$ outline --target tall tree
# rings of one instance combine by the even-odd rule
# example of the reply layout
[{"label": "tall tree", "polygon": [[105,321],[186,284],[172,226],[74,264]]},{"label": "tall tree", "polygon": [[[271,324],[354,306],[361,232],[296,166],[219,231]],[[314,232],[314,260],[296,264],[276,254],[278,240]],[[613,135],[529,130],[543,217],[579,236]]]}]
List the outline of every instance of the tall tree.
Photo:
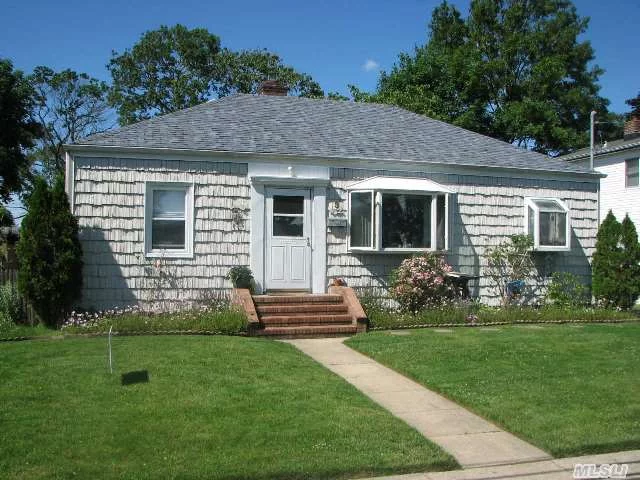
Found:
[{"label": "tall tree", "polygon": [[631,107],[631,111],[627,114],[630,116],[634,115],[636,116],[640,115],[640,93],[638,93],[638,95],[634,98],[629,99],[624,102]]},{"label": "tall tree", "polygon": [[599,228],[597,233],[596,248],[592,262],[592,290],[594,298],[606,306],[616,306],[619,302],[618,292],[620,287],[618,275],[620,268],[624,261],[623,254],[623,250],[620,245],[620,241],[622,226],[615,216],[610,210]]},{"label": "tall tree", "polygon": [[21,190],[28,175],[30,163],[25,151],[32,147],[36,138],[40,135],[41,129],[39,124],[30,117],[34,104],[34,90],[21,71],[14,70],[11,61],[4,59],[0,59],[0,199],[7,202],[11,194]]},{"label": "tall tree", "polygon": [[640,294],[640,245],[638,241],[638,236],[635,225],[627,213],[621,224],[621,233],[620,244],[624,253],[623,258],[623,265],[621,266],[619,287],[621,291],[622,308],[631,308]]},{"label": "tall tree", "polygon": [[59,325],[69,311],[73,303],[80,296],[82,283],[82,251],[78,236],[78,222],[71,212],[64,188],[63,176],[59,176],[51,188],[42,177],[36,177],[32,191],[27,199],[27,214],[22,221],[17,249],[19,261],[18,282],[18,289],[29,301],[42,321],[51,326]]},{"label": "tall tree", "polygon": [[307,75],[296,72],[292,67],[284,65],[279,56],[264,50],[254,50],[235,52],[221,47],[219,38],[201,27],[190,30],[180,24],[172,27],[162,26],[157,30],[146,32],[132,48],[121,54],[114,52],[107,67],[113,78],[113,85],[109,97],[110,103],[117,109],[122,125],[196,105],[214,97],[227,95],[234,92],[249,93],[256,91],[261,81],[269,79],[279,80],[299,95],[312,96],[322,96],[322,89]]},{"label": "tall tree", "polygon": [[78,73],[68,69],[57,73],[48,67],[37,66],[29,78],[36,92],[36,102],[34,110],[34,117],[44,128],[43,136],[32,156],[41,164],[42,172],[52,183],[58,174],[64,174],[64,165],[63,144],[73,143],[86,136],[105,130],[109,107],[107,103],[108,85],[84,73]]},{"label": "tall tree", "polygon": [[398,62],[389,73],[382,73],[373,100],[397,104],[416,112],[426,114],[505,141],[546,153],[562,153],[583,145],[587,140],[590,110],[606,113],[608,101],[598,95],[599,89],[598,80],[603,71],[598,66],[589,66],[595,57],[589,41],[579,41],[578,37],[587,30],[588,19],[580,17],[570,0],[472,0],[468,17],[464,20],[456,7],[444,2],[433,10],[428,41],[410,54],[401,54]]}]

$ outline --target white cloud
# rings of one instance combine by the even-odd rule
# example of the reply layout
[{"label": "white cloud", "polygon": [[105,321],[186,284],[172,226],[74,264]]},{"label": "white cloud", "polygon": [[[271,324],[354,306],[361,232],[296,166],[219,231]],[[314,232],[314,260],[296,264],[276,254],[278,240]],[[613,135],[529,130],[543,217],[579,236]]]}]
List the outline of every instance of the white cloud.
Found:
[{"label": "white cloud", "polygon": [[364,63],[362,67],[364,70],[368,72],[376,70],[380,67],[379,63],[372,59],[367,59],[365,63]]}]

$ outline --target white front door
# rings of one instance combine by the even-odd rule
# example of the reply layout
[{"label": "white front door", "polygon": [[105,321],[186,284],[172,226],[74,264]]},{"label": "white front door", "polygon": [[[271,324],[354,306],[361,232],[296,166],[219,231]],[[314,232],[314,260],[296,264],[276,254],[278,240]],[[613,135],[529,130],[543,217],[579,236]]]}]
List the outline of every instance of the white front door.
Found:
[{"label": "white front door", "polygon": [[288,189],[274,188],[267,189],[265,210],[266,244],[265,258],[266,262],[266,289],[274,290],[278,289],[311,290],[311,200],[310,189]]}]

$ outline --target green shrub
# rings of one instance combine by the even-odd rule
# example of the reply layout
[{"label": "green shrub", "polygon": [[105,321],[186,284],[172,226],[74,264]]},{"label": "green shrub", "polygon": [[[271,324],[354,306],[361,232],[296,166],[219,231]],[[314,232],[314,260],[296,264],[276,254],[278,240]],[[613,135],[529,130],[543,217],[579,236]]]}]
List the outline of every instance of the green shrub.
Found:
[{"label": "green shrub", "polygon": [[235,288],[250,289],[248,290],[253,291],[254,287],[254,278],[252,272],[248,267],[244,266],[233,266],[227,274],[227,278],[231,280],[232,283]]},{"label": "green shrub", "polygon": [[25,314],[23,301],[16,287],[12,283],[8,282],[1,286],[0,287],[0,323],[6,326],[20,323],[24,320]]},{"label": "green shrub", "polygon": [[533,276],[535,269],[532,255],[533,239],[527,235],[513,235],[508,240],[493,248],[486,251],[487,265],[485,269],[485,273],[494,289],[501,298],[503,306],[507,307],[522,297],[522,288],[515,289],[510,286],[522,282],[525,286],[527,281]]},{"label": "green shrub", "polygon": [[580,282],[577,276],[568,272],[554,272],[551,278],[547,293],[547,300],[552,304],[559,307],[576,307],[583,306],[589,302],[587,295],[588,291],[586,286]]},{"label": "green shrub", "polygon": [[431,252],[426,253],[403,260],[400,266],[392,272],[390,294],[393,299],[397,301],[402,312],[417,312],[425,308],[444,304],[460,296],[460,292],[446,274],[452,270],[441,255]]},{"label": "green shrub", "polygon": [[34,188],[27,201],[27,213],[22,221],[17,253],[20,265],[18,275],[18,289],[28,300],[40,318],[48,325],[53,326],[58,325],[69,311],[74,301],[80,297],[82,282],[82,252],[78,236],[78,223],[70,210],[70,206],[65,192],[63,178],[59,177],[50,189],[44,179],[37,177],[34,183]]},{"label": "green shrub", "polygon": [[632,307],[640,292],[640,250],[637,233],[632,221],[626,216],[622,224],[618,222],[614,214],[610,210],[598,231],[595,251],[592,264],[592,286],[593,294],[598,303],[606,307],[617,307],[627,309]]}]

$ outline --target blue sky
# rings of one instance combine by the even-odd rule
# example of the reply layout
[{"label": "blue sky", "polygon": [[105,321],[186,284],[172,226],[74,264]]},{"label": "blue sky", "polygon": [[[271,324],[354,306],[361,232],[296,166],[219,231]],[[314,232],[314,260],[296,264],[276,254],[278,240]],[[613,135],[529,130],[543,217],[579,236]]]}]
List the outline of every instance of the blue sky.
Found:
[{"label": "blue sky", "polygon": [[[379,70],[391,68],[400,51],[410,51],[415,44],[424,44],[430,13],[440,0],[381,0],[359,1],[341,0],[325,1],[219,0],[198,2],[190,0],[145,2],[133,0],[112,0],[107,2],[35,0],[2,0],[3,27],[0,31],[0,56],[12,59],[16,67],[29,72],[35,65],[46,65],[56,69],[72,68],[106,80],[110,77],[105,67],[113,49],[120,52],[134,44],[143,32],[165,24],[183,23],[189,27],[204,27],[221,37],[223,45],[233,49],[266,48],[281,55],[285,62],[313,76],[326,91],[347,92],[346,85],[352,83],[366,90],[374,90]],[[611,109],[620,112],[628,110],[623,100],[636,95],[640,89],[640,32],[640,0],[574,0],[580,15],[591,17],[590,27],[584,38],[591,40],[596,52],[596,62],[607,71],[601,78],[602,94],[612,101]],[[465,15],[468,9],[468,0],[452,0]]]}]

